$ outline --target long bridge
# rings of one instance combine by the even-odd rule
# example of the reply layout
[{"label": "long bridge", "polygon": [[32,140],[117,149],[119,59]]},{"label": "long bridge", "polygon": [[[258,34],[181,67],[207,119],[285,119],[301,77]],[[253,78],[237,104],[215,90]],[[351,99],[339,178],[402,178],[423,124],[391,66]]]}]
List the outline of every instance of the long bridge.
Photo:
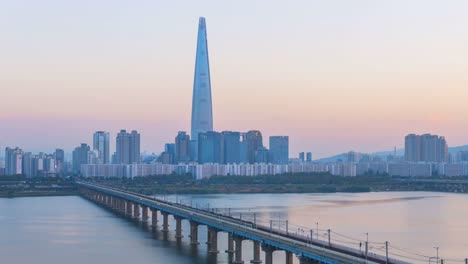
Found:
[{"label": "long bridge", "polygon": [[199,244],[198,237],[198,228],[201,224],[207,226],[208,231],[207,242],[209,255],[219,253],[217,242],[218,238],[218,232],[228,232],[228,248],[226,252],[233,255],[233,264],[240,264],[244,263],[242,256],[242,240],[253,240],[253,258],[250,263],[262,263],[260,256],[261,250],[265,253],[265,264],[273,264],[273,252],[277,250],[285,251],[285,264],[292,264],[295,256],[299,259],[300,264],[324,263],[331,264],[363,263],[370,264],[376,263],[401,264],[409,263],[388,257],[388,247],[385,255],[369,254],[367,249],[363,252],[347,247],[320,240],[306,239],[295,234],[274,230],[270,227],[258,224],[254,221],[246,221],[217,213],[159,199],[144,195],[102,185],[78,181],[77,185],[82,196],[92,201],[127,217],[150,224],[155,228],[158,222],[158,212],[162,219],[162,232],[169,232],[169,218],[171,214],[176,223],[175,234],[176,239],[182,239],[182,221],[187,220],[190,224],[190,244],[195,246]]}]

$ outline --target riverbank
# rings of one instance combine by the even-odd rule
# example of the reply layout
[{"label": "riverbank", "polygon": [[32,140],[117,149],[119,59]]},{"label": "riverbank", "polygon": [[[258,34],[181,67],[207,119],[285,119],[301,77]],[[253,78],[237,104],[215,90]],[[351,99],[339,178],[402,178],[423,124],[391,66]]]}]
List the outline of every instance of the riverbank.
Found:
[{"label": "riverbank", "polygon": [[35,197],[56,196],[73,196],[78,195],[78,191],[20,191],[16,192],[0,192],[0,198],[10,198],[29,197]]},{"label": "riverbank", "polygon": [[194,181],[190,176],[178,175],[156,176],[141,177],[130,179],[125,178],[105,179],[85,179],[102,184],[148,195],[169,194],[210,194],[253,193],[355,193],[395,191],[427,191],[461,193],[468,193],[468,181],[445,181],[438,179],[433,179],[423,180],[419,179],[397,178],[381,175],[371,175],[352,177],[344,177],[334,176],[327,174],[316,174],[308,175],[294,174],[292,175],[279,175],[252,177],[226,176]]}]

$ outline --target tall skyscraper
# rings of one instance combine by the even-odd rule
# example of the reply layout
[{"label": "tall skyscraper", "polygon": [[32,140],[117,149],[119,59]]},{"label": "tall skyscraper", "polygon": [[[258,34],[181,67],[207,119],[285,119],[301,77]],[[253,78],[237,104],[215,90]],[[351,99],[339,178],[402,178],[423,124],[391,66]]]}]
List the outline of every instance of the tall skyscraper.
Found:
[{"label": "tall skyscraper", "polygon": [[128,134],[126,130],[122,130],[117,134],[116,141],[116,164],[127,164],[140,163],[140,134],[135,130]]},{"label": "tall skyscraper", "polygon": [[[198,140],[198,134],[213,130],[212,98],[211,95],[211,83],[207,40],[206,23],[204,17],[200,17],[199,20],[197,44],[195,67],[192,104],[191,131],[191,137],[194,141]],[[198,145],[195,141],[192,145],[194,147]]]},{"label": "tall skyscraper", "polygon": [[5,150],[5,175],[15,175],[22,174],[22,163],[23,153],[22,149],[21,149],[17,147],[14,149],[7,147]]},{"label": "tall skyscraper", "polygon": [[287,136],[271,136],[269,139],[269,144],[270,148],[269,153],[270,156],[269,161],[274,164],[287,164],[289,159],[289,137]]},{"label": "tall skyscraper", "polygon": [[191,145],[190,136],[186,134],[187,133],[183,131],[179,131],[175,139],[175,162],[177,163],[182,162],[186,162],[190,161],[190,149]]},{"label": "tall skyscraper", "polygon": [[110,137],[108,132],[100,131],[98,131],[94,133],[93,138],[93,150],[97,151],[97,157],[98,163],[103,164],[109,164],[110,154],[109,150],[110,142]]},{"label": "tall skyscraper", "polygon": [[262,135],[260,131],[256,130],[251,130],[246,133],[245,136],[247,151],[247,161],[252,164],[255,163],[256,151],[261,148],[263,147]]},{"label": "tall skyscraper", "polygon": [[448,162],[449,158],[448,149],[447,143],[444,137],[440,137],[436,135],[427,134],[421,135],[410,134],[405,137],[405,160],[413,162]]}]

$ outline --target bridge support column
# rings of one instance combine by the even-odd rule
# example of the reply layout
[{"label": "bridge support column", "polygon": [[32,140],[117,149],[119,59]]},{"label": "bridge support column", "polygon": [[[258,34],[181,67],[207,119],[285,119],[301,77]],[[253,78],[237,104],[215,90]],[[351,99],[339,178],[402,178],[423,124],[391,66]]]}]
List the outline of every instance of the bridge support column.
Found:
[{"label": "bridge support column", "polygon": [[126,213],[126,203],[124,199],[121,199],[121,204],[120,211],[124,216]]},{"label": "bridge support column", "polygon": [[115,197],[113,198],[114,200],[114,204],[113,208],[115,212],[116,210],[118,213],[119,207],[119,199]]},{"label": "bridge support column", "polygon": [[136,220],[139,220],[140,216],[140,205],[136,203],[134,203],[133,206],[134,211],[133,216]]},{"label": "bridge support column", "polygon": [[253,241],[253,260],[250,261],[250,263],[257,264],[262,263],[262,260],[260,258],[260,242],[256,241]]},{"label": "bridge support column", "polygon": [[235,252],[234,247],[234,241],[233,234],[229,233],[228,236],[228,246],[227,250],[224,251],[229,254],[233,254]]},{"label": "bridge support column", "polygon": [[156,227],[157,225],[158,220],[157,219],[157,209],[153,209],[155,208],[151,209],[152,221],[152,227]]},{"label": "bridge support column", "polygon": [[146,206],[142,206],[142,221],[146,223],[148,222],[148,207]]},{"label": "bridge support column", "polygon": [[162,231],[165,232],[169,232],[168,226],[169,228],[168,219],[169,214],[165,212],[161,212],[161,213],[163,217],[163,227]]},{"label": "bridge support column", "polygon": [[220,252],[219,251],[217,247],[217,232],[218,232],[215,228],[209,227],[208,228],[208,243],[207,241],[208,247],[208,252],[216,254]]},{"label": "bridge support column", "polygon": [[303,256],[299,256],[298,259],[299,257],[299,263],[302,264],[311,264],[320,263],[320,262],[313,260]]},{"label": "bridge support column", "polygon": [[234,259],[233,264],[243,264],[244,262],[242,259],[242,238],[238,236],[235,236],[234,239],[235,248]]},{"label": "bridge support column", "polygon": [[194,222],[195,221],[190,221],[190,244],[193,245],[197,245],[199,244],[198,239],[198,223]]},{"label": "bridge support column", "polygon": [[120,213],[124,213],[125,211],[125,205],[122,199],[119,198],[118,203],[118,212]]},{"label": "bridge support column", "polygon": [[181,239],[183,237],[182,234],[182,218],[177,216],[174,216],[174,218],[176,222],[176,231],[175,229],[176,233],[175,238],[177,239]]},{"label": "bridge support column", "polygon": [[293,253],[288,251],[286,251],[285,254],[286,259],[285,260],[285,264],[293,264]]},{"label": "bridge support column", "polygon": [[131,218],[132,216],[132,203],[130,201],[126,201],[126,216]]},{"label": "bridge support column", "polygon": [[273,262],[273,253],[275,250],[275,248],[271,246],[267,245],[262,245],[262,249],[265,253],[265,264],[272,264]]}]

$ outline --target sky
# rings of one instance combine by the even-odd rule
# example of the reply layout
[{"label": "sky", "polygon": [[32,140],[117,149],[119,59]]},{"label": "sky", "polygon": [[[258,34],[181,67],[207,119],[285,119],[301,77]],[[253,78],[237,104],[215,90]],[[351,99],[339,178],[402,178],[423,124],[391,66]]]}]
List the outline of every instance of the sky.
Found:
[{"label": "sky", "polygon": [[215,130],[245,131],[255,129],[262,131],[266,146],[270,135],[290,135],[290,157],[302,151],[312,151],[314,159],[348,151],[372,152],[402,147],[407,133],[431,133],[445,136],[450,147],[468,143],[468,0],[399,0],[383,1],[367,0],[225,1],[140,1],[106,0],[100,1],[16,0],[0,2],[0,148],[16,145],[28,151],[52,151],[55,147],[70,151],[81,142],[91,144],[94,130],[110,131],[114,149],[116,133],[121,129],[138,130],[142,138],[142,149],[149,153],[162,151],[165,142],[173,142],[177,131],[189,131],[198,17],[206,16],[211,73],[214,125]]}]

